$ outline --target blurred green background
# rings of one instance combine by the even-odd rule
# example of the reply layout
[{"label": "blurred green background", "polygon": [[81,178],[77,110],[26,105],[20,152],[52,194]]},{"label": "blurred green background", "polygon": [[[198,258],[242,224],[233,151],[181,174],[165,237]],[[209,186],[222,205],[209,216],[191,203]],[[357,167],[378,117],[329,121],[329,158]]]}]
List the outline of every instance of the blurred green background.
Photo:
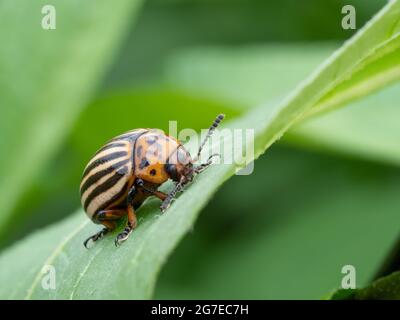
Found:
[{"label": "blurred green background", "polygon": [[[110,59],[110,66],[90,103],[83,109],[48,164],[37,174],[14,208],[13,220],[0,240],[2,249],[40,227],[62,219],[80,206],[78,190],[81,172],[95,150],[105,141],[116,134],[135,127],[156,127],[167,130],[169,120],[178,120],[179,127],[206,128],[217,113],[226,112],[228,120],[238,116],[248,108],[264,101],[274,102],[288,92],[355,31],[341,29],[341,7],[351,3],[357,8],[357,27],[361,28],[387,1],[295,0],[267,1],[243,0],[149,0],[144,3],[118,51]],[[370,281],[397,239],[400,217],[398,213],[400,176],[397,160],[364,156],[367,152],[351,152],[362,148],[362,141],[346,148],[326,140],[316,141],[310,134],[292,132],[256,161],[254,173],[248,176],[235,176],[223,186],[204,210],[191,233],[185,237],[162,271],[156,289],[155,298],[195,298],[318,299],[340,286],[342,265],[351,264],[357,268],[357,286],[364,286]],[[349,133],[342,140],[352,135],[354,121],[343,122],[343,126],[331,129]],[[210,73],[225,83],[220,86],[207,86]],[[353,114],[337,111],[340,119],[348,119]],[[375,114],[371,111],[369,129],[373,130]],[[399,87],[392,87],[389,91],[397,92]],[[359,106],[349,106],[357,111]]]}]

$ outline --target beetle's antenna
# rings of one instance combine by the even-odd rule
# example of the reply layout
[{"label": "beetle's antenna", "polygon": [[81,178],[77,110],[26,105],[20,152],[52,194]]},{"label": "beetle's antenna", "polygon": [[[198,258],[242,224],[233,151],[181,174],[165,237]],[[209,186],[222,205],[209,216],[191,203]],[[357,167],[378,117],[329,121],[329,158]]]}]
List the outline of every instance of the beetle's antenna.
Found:
[{"label": "beetle's antenna", "polygon": [[180,182],[176,184],[174,189],[169,193],[162,203],[160,207],[161,211],[164,212],[168,209],[175,197],[178,192],[182,191],[183,185],[184,184]]},{"label": "beetle's antenna", "polygon": [[199,148],[196,156],[193,161],[194,162],[195,162],[199,159],[201,152],[207,141],[211,136],[224,118],[226,116],[223,114],[219,114],[216,118],[213,123],[210,127],[207,134]]}]

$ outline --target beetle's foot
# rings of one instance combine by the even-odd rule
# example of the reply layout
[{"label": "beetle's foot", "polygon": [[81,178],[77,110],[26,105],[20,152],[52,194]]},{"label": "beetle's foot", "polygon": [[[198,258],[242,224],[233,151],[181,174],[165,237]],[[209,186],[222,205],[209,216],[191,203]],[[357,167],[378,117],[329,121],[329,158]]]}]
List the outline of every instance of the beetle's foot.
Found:
[{"label": "beetle's foot", "polygon": [[83,244],[84,244],[85,248],[89,249],[87,245],[91,239],[93,243],[94,242],[95,242],[102,238],[107,234],[109,230],[107,228],[103,228],[102,230],[86,239]]},{"label": "beetle's foot", "polygon": [[115,240],[115,246],[117,247],[119,246],[128,239],[133,229],[133,228],[130,227],[128,225],[124,230],[124,231],[119,234],[118,235]]},{"label": "beetle's foot", "polygon": [[172,201],[168,203],[162,203],[162,206],[161,204],[160,209],[161,213],[165,213],[165,212],[170,206]]}]

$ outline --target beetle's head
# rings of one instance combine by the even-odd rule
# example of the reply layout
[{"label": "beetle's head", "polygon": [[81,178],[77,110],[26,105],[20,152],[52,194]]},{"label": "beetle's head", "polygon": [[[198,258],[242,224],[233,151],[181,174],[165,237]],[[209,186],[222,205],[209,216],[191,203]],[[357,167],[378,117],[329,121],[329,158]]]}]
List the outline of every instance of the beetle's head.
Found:
[{"label": "beetle's head", "polygon": [[194,171],[193,161],[188,151],[181,145],[171,154],[165,166],[165,170],[169,175],[172,180],[178,182],[185,184],[192,181],[195,172]]},{"label": "beetle's head", "polygon": [[161,206],[161,210],[164,211],[168,208],[170,204],[174,199],[177,192],[181,191],[185,185],[192,181],[195,175],[201,172],[211,165],[211,159],[219,154],[214,154],[209,157],[206,163],[195,165],[199,158],[202,150],[207,141],[224,118],[224,114],[219,114],[209,129],[208,133],[199,148],[196,157],[192,159],[192,158],[188,151],[181,145],[173,152],[165,165],[165,169],[171,179],[177,182],[174,188],[168,195]]}]

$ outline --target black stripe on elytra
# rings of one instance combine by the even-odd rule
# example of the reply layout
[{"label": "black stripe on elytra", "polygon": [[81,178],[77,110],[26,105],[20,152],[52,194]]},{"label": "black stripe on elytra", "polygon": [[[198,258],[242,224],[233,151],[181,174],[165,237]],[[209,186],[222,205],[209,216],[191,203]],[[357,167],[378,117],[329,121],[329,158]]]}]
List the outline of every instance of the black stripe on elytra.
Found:
[{"label": "black stripe on elytra", "polygon": [[81,195],[92,185],[108,174],[119,168],[124,165],[130,160],[128,159],[123,159],[125,160],[120,161],[109,166],[105,169],[99,171],[88,178],[82,186],[80,191]]},{"label": "black stripe on elytra", "polygon": [[132,133],[126,133],[128,134],[123,134],[117,137],[112,139],[111,142],[122,140],[130,140],[130,135],[131,137]]},{"label": "black stripe on elytra", "polygon": [[117,171],[114,175],[107,179],[105,182],[98,186],[89,194],[84,203],[84,209],[86,210],[89,205],[91,201],[99,195],[107,191],[113,187],[128,171],[128,167],[126,166]]},{"label": "black stripe on elytra", "polygon": [[158,139],[158,136],[154,136],[147,138],[146,141],[149,145],[151,145],[155,143]]},{"label": "black stripe on elytra", "polygon": [[110,142],[121,140],[125,140],[125,139],[130,137],[131,135],[136,133],[136,131],[130,131],[125,133],[124,133],[110,140]]},{"label": "black stripe on elytra", "polygon": [[111,142],[120,140],[135,141],[137,138],[139,136],[149,131],[147,130],[142,131],[136,130],[135,131],[129,132],[121,135],[111,140]]},{"label": "black stripe on elytra", "polygon": [[104,151],[109,149],[118,147],[122,147],[126,146],[126,144],[121,142],[120,143],[116,142],[115,143],[111,143],[107,144],[103,147],[97,151],[95,155],[96,155]]},{"label": "black stripe on elytra", "polygon": [[116,194],[109,200],[102,204],[98,210],[104,210],[113,203],[122,197],[125,193],[128,186],[128,182],[126,182],[119,192]]},{"label": "black stripe on elytra", "polygon": [[118,152],[114,152],[106,155],[92,162],[85,170],[83,174],[82,179],[84,179],[93,169],[102,164],[115,159],[126,156],[129,154],[125,151],[120,151]]}]

